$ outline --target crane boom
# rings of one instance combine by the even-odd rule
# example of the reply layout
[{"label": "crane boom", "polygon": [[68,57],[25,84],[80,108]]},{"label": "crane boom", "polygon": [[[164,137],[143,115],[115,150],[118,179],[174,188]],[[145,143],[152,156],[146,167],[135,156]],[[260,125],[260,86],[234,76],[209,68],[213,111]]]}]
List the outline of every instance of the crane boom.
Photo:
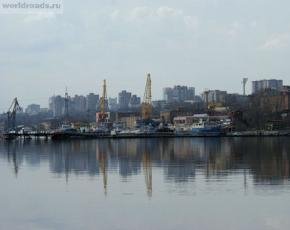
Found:
[{"label": "crane boom", "polygon": [[22,110],[22,109],[19,104],[17,98],[13,98],[15,99],[13,100],[11,105],[8,110],[7,115],[8,121],[8,125],[7,123],[8,130],[15,130],[16,126],[16,114],[17,112]]},{"label": "crane boom", "polygon": [[104,114],[105,114],[107,97],[107,89],[106,80],[104,80],[103,83],[103,89],[102,96],[100,102],[101,113]]},{"label": "crane boom", "polygon": [[109,113],[106,111],[107,107],[107,101],[108,103],[107,94],[107,87],[106,80],[103,81],[102,92],[102,97],[100,99],[100,111],[101,112],[97,113],[97,122],[103,122],[107,121],[109,117]]},{"label": "crane boom", "polygon": [[142,106],[142,117],[144,120],[148,120],[151,119],[152,115],[152,87],[151,76],[149,72],[147,75],[147,79],[145,89],[143,101]]}]

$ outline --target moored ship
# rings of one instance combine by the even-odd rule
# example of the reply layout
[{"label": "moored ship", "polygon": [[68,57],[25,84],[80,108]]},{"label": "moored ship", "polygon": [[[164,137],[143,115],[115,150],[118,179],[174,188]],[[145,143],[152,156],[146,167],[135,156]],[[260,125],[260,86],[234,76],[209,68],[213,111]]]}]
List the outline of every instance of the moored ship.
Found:
[{"label": "moored ship", "polygon": [[177,117],[174,119],[175,131],[178,135],[197,136],[221,136],[226,133],[225,132],[226,128],[228,125],[228,120],[224,117],[212,117],[206,114],[197,114],[193,116]]},{"label": "moored ship", "polygon": [[213,122],[200,120],[197,122],[192,124],[191,128],[191,132],[193,135],[202,136],[220,136],[224,133],[222,125],[216,122]]}]

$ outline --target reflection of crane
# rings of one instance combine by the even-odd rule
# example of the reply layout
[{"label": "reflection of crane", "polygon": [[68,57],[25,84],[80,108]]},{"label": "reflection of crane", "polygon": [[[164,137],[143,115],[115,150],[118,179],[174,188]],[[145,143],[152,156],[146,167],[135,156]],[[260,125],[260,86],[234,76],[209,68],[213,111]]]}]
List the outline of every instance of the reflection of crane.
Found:
[{"label": "reflection of crane", "polygon": [[105,195],[107,195],[107,185],[108,181],[107,170],[107,158],[105,153],[101,152],[97,152],[97,157],[99,164],[100,173],[102,174],[103,178],[103,183]]},{"label": "reflection of crane", "polygon": [[103,83],[102,97],[100,99],[100,112],[97,114],[98,122],[105,122],[108,118],[108,112],[107,114],[106,109],[107,105],[106,107],[108,101],[107,98],[107,89],[106,80],[104,80]]},{"label": "reflection of crane", "polygon": [[248,78],[243,78],[242,85],[243,83],[243,94],[245,97],[246,93],[246,85],[248,81]]},{"label": "reflection of crane", "polygon": [[143,161],[143,167],[145,175],[145,179],[147,188],[147,193],[150,198],[152,195],[152,169],[151,158],[150,153],[145,152],[142,159]]},{"label": "reflection of crane", "polygon": [[8,121],[8,125],[7,123],[8,129],[8,131],[13,130],[17,129],[16,128],[16,114],[17,112],[22,110],[18,102],[17,98],[15,98],[12,103],[7,113]]},{"label": "reflection of crane", "polygon": [[[14,172],[16,177],[17,177],[19,169],[19,160],[17,156],[16,149],[16,147],[15,142],[12,147],[12,157]],[[10,145],[8,141],[8,150],[7,148],[8,156],[8,160],[10,163],[10,153],[11,155]]]},{"label": "reflection of crane", "polygon": [[144,96],[142,106],[142,119],[146,120],[150,120],[152,116],[152,100],[151,83],[151,76],[148,72],[147,77],[147,79],[146,84]]}]

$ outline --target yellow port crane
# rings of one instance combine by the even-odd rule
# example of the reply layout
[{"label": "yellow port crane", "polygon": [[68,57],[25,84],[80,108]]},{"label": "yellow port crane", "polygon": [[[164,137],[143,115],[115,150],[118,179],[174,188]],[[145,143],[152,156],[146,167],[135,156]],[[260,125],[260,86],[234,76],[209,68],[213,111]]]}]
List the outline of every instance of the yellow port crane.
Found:
[{"label": "yellow port crane", "polygon": [[142,119],[145,120],[150,120],[152,116],[152,97],[151,86],[152,82],[151,81],[151,76],[149,72],[147,75],[146,87],[145,88],[144,96],[142,104]]},{"label": "yellow port crane", "polygon": [[102,97],[100,99],[100,111],[97,115],[99,123],[100,122],[105,122],[108,117],[108,113],[106,111],[106,104],[108,100],[107,99],[107,87],[106,80],[104,80],[103,83]]}]

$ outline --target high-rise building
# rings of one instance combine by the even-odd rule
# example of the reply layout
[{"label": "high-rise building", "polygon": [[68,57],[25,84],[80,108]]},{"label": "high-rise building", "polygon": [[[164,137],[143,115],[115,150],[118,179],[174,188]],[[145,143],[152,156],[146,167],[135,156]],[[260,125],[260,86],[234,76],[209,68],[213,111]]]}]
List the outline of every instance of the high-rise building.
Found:
[{"label": "high-rise building", "polygon": [[85,97],[81,95],[75,95],[72,99],[73,110],[76,112],[86,112],[86,108],[87,108],[86,104],[87,100],[86,102],[86,97]]},{"label": "high-rise building", "polygon": [[100,99],[99,95],[98,95],[91,93],[88,96],[87,94],[86,101],[86,110],[90,112],[96,112],[99,104],[100,103]]},{"label": "high-rise building", "polygon": [[173,89],[169,87],[165,87],[167,88],[163,88],[163,100],[169,103],[170,102],[172,102],[173,98]]},{"label": "high-rise building", "polygon": [[52,112],[54,117],[60,117],[64,115],[64,111],[65,99],[59,95],[58,96],[54,96],[49,99],[49,107]]},{"label": "high-rise building", "polygon": [[32,105],[28,105],[25,111],[25,113],[27,113],[29,115],[36,115],[40,113],[40,105],[36,104],[30,104]]},{"label": "high-rise building", "polygon": [[129,106],[132,108],[137,108],[141,106],[141,98],[136,95],[132,95],[131,97]]},{"label": "high-rise building", "polygon": [[127,90],[123,90],[123,91],[119,93],[118,102],[119,102],[119,106],[120,110],[128,109],[129,108],[129,104],[131,99],[131,95],[133,95],[131,93],[126,91]]},{"label": "high-rise building", "polygon": [[181,86],[177,85],[179,86],[175,86],[172,88],[164,88],[163,91],[163,98],[167,103],[178,102],[182,102],[190,100],[194,100],[195,96],[195,88],[193,87]]},{"label": "high-rise building", "polygon": [[187,99],[185,100],[195,100],[195,88],[193,87],[188,87],[187,94]]},{"label": "high-rise building", "polygon": [[252,92],[253,94],[257,93],[266,89],[270,89],[280,91],[284,90],[283,89],[283,80],[269,79],[271,80],[265,80],[253,81],[252,84]]},{"label": "high-rise building", "polygon": [[109,98],[109,101],[108,102],[110,111],[117,111],[118,109],[118,102],[117,98]]}]

